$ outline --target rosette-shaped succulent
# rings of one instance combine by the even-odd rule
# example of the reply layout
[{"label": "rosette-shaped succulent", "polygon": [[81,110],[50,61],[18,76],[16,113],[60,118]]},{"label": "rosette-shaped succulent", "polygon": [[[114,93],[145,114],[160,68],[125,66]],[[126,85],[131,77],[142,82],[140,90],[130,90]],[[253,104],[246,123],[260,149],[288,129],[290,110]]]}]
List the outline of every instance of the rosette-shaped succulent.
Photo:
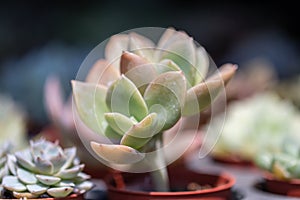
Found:
[{"label": "rosette-shaped succulent", "polygon": [[161,37],[157,45],[147,38],[134,32],[127,34],[121,34],[111,37],[106,46],[105,53],[105,59],[98,60],[92,68],[86,78],[86,82],[72,81],[73,93],[78,113],[85,124],[95,132],[104,134],[110,138],[116,139],[118,144],[100,144],[95,142],[91,143],[93,150],[103,159],[114,164],[131,164],[141,161],[144,157],[143,152],[151,151],[149,145],[151,140],[158,137],[162,132],[173,127],[182,116],[190,116],[198,113],[207,107],[215,98],[224,85],[229,81],[234,74],[237,66],[229,64],[225,65],[215,74],[205,80],[210,63],[209,58],[204,48],[195,44],[192,38],[183,32],[167,29]]},{"label": "rosette-shaped succulent", "polygon": [[63,197],[70,195],[72,193],[81,194],[90,189],[93,185],[90,181],[86,181],[91,177],[83,172],[84,164],[80,164],[80,161],[76,157],[76,149],[75,147],[63,149],[56,143],[52,143],[43,139],[30,142],[30,146],[24,150],[8,155],[8,163],[9,175],[4,176],[2,180],[2,186],[6,191],[10,191],[15,198]]},{"label": "rosette-shaped succulent", "polygon": [[263,152],[257,155],[255,159],[255,164],[264,170],[269,171],[272,175],[278,179],[283,180],[296,179],[300,179],[300,145],[292,140],[286,140],[283,144],[280,152],[274,153],[267,152]]}]

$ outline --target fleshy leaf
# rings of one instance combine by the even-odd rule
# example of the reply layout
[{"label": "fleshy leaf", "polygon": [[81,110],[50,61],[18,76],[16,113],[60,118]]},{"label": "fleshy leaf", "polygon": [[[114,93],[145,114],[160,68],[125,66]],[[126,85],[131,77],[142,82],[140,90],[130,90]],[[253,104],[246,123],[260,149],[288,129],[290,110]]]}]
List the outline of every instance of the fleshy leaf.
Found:
[{"label": "fleshy leaf", "polygon": [[235,65],[232,65],[228,64],[220,69],[220,75],[214,74],[212,77],[208,78],[206,82],[203,82],[191,88],[187,91],[187,94],[185,104],[183,111],[183,115],[186,116],[190,116],[198,113],[208,107],[216,98],[219,93],[225,86],[227,84],[234,74],[237,68]]},{"label": "fleshy leaf", "polygon": [[181,70],[176,63],[169,59],[165,59],[161,61],[157,64],[156,68],[159,74],[160,74],[170,71],[179,71]]},{"label": "fleshy leaf", "polygon": [[26,169],[30,170],[28,171],[32,171],[36,172],[36,167],[35,165],[32,161],[32,159],[29,149],[25,149],[27,150],[20,151],[15,153],[15,158],[16,156],[17,161],[20,165]]},{"label": "fleshy leaf", "polygon": [[118,134],[122,135],[130,129],[134,124],[134,123],[131,119],[126,116],[119,113],[105,113],[105,115],[104,115],[106,120],[112,129],[118,133]]},{"label": "fleshy leaf", "polygon": [[109,64],[113,65],[116,69],[119,69],[120,59],[121,56],[123,51],[128,50],[129,50],[129,35],[125,34],[119,34],[112,36],[108,42],[105,49],[105,57],[107,61],[108,59]]},{"label": "fleshy leaf", "polygon": [[72,81],[73,94],[78,113],[81,119],[89,128],[98,133],[102,133],[103,134],[107,126],[107,124],[104,118],[104,113],[108,111],[105,101],[106,94],[107,88],[101,85],[95,85],[87,83],[76,81]]},{"label": "fleshy leaf", "polygon": [[156,111],[157,114],[165,117],[165,123],[163,129],[164,130],[171,128],[178,121],[181,116],[181,109],[184,103],[186,90],[186,81],[184,76],[181,71],[174,71],[170,72],[167,72],[157,77],[148,87],[145,92],[144,97],[149,109],[151,110],[151,107],[159,105],[163,108]]},{"label": "fleshy leaf", "polygon": [[53,176],[40,175],[36,175],[36,177],[39,181],[40,182],[46,185],[54,185],[61,181],[61,178]]},{"label": "fleshy leaf", "polygon": [[112,126],[107,126],[106,131],[105,129],[104,135],[108,138],[112,139],[119,140],[122,138],[122,135],[121,135],[115,131],[115,130],[110,127]]},{"label": "fleshy leaf", "polygon": [[300,161],[297,161],[297,163],[294,163],[296,164],[288,168],[288,171],[291,173],[292,177],[299,178],[300,178]]},{"label": "fleshy leaf", "polygon": [[84,164],[80,164],[82,165],[75,166],[71,168],[60,171],[55,175],[63,179],[71,179],[76,177],[78,173],[82,171],[84,168]]},{"label": "fleshy leaf", "polygon": [[76,156],[77,149],[75,148],[77,147],[73,147],[69,148],[66,148],[64,149],[64,153],[67,159],[64,164],[61,168],[61,169],[65,169],[71,166]]},{"label": "fleshy leaf", "polygon": [[7,189],[8,190],[12,191],[21,192],[26,191],[26,186],[19,181],[17,177],[13,176],[5,176],[2,181],[2,183],[3,187]]},{"label": "fleshy leaf", "polygon": [[207,82],[212,81],[223,81],[225,86],[228,82],[229,82],[235,73],[238,67],[237,65],[229,64],[225,64],[221,66],[218,71],[211,76],[206,80]]},{"label": "fleshy leaf", "polygon": [[159,60],[168,59],[169,59],[176,63],[184,73],[186,78],[189,85],[193,85],[195,82],[195,76],[196,68],[194,67],[196,63],[196,50],[193,39],[189,37],[186,33],[180,32],[176,32],[162,48],[160,58]]},{"label": "fleshy leaf", "polygon": [[7,154],[7,165],[9,169],[9,171],[10,171],[12,175],[16,175],[16,163],[17,161],[15,156],[9,154],[8,156]]},{"label": "fleshy leaf", "polygon": [[145,37],[134,32],[131,32],[129,35],[129,50],[134,52],[136,54],[145,58],[149,59],[150,62],[153,58],[153,49],[155,46],[153,42],[149,39]]},{"label": "fleshy leaf", "polygon": [[37,183],[37,180],[34,174],[28,171],[21,168],[17,168],[17,175],[20,181],[21,180],[23,183],[28,184],[33,184]]},{"label": "fleshy leaf", "polygon": [[73,180],[78,183],[78,182],[82,182],[91,178],[91,176],[85,173],[82,172],[78,173],[77,177]]},{"label": "fleshy leaf", "polygon": [[270,171],[271,171],[272,166],[273,162],[273,158],[272,155],[268,154],[262,154],[258,155],[255,159],[255,163],[260,167],[263,169]]},{"label": "fleshy leaf", "polygon": [[40,157],[37,157],[34,161],[37,171],[41,173],[49,175],[53,173],[53,168],[54,168],[52,163],[51,162]]},{"label": "fleshy leaf", "polygon": [[13,191],[13,196],[18,199],[31,199],[36,198],[39,196],[28,192],[19,192]]},{"label": "fleshy leaf", "polygon": [[290,178],[290,174],[289,173],[284,167],[279,164],[279,163],[276,162],[273,164],[272,171],[275,177],[281,180],[286,180]]},{"label": "fleshy leaf", "polygon": [[98,156],[107,161],[114,164],[132,164],[140,161],[144,158],[144,154],[141,153],[130,147],[122,145],[121,145],[100,144],[95,142],[91,142],[91,146],[93,150]]},{"label": "fleshy leaf", "polygon": [[76,189],[77,188],[82,191],[87,191],[91,189],[94,185],[91,181],[85,181],[81,183],[76,185]]},{"label": "fleshy leaf", "polygon": [[200,47],[196,49],[196,67],[195,80],[194,85],[195,85],[203,81],[205,78],[207,74],[209,67],[209,58],[207,53],[203,47]]},{"label": "fleshy leaf", "polygon": [[46,192],[49,187],[41,184],[35,184],[33,185],[28,185],[26,186],[29,192],[33,194],[33,195],[37,195],[38,196]]},{"label": "fleshy leaf", "polygon": [[106,102],[111,111],[114,112],[120,113],[129,117],[133,116],[139,121],[143,119],[148,113],[148,111],[147,106],[143,98],[140,93],[136,87],[133,83],[131,83],[133,82],[123,75],[122,75],[120,79],[110,86],[107,93]]},{"label": "fleshy leaf", "polygon": [[71,187],[54,187],[56,188],[51,188],[47,190],[47,193],[53,197],[58,198],[60,198],[68,196],[73,190],[73,188]]},{"label": "fleshy leaf", "polygon": [[122,145],[124,145],[129,146],[133,148],[138,149],[145,145],[154,135],[160,132],[163,126],[164,125],[159,123],[162,121],[159,121],[156,113],[151,113],[140,122],[136,124],[127,132],[126,133],[123,137],[120,143]]},{"label": "fleshy leaf", "polygon": [[107,86],[112,82],[117,79],[119,78],[120,74],[118,70],[112,65],[108,65],[110,64],[105,60],[101,59],[102,60],[99,60],[93,65],[88,74],[86,78],[86,82],[91,83],[99,84]]},{"label": "fleshy leaf", "polygon": [[123,74],[132,81],[140,91],[142,95],[147,86],[157,75],[157,73],[154,64],[139,56],[135,54],[129,52],[125,52],[122,54],[120,66],[121,72]]},{"label": "fleshy leaf", "polygon": [[54,188],[55,187],[75,187],[75,184],[71,181],[64,180],[62,181],[58,182],[60,183],[55,184]]}]

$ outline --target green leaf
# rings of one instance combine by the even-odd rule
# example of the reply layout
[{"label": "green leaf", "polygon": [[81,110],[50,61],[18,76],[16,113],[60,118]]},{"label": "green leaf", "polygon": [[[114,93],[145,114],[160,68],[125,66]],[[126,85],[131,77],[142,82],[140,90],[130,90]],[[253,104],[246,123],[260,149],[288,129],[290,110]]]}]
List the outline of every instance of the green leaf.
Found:
[{"label": "green leaf", "polygon": [[155,45],[150,39],[138,34],[134,32],[130,32],[132,33],[129,33],[129,50],[134,52],[136,54],[145,58],[146,58],[151,61],[153,58],[153,50],[155,46]]},{"label": "green leaf", "polygon": [[156,113],[151,113],[140,122],[131,127],[126,133],[123,137],[120,144],[123,145],[129,146],[133,148],[138,149],[145,145],[154,135],[160,132],[164,124],[160,123],[163,121],[159,121]]},{"label": "green leaf", "polygon": [[60,198],[67,197],[73,190],[73,188],[71,187],[54,187],[56,188],[51,188],[47,190],[47,193],[51,196],[56,198]]},{"label": "green leaf", "polygon": [[26,189],[27,189],[25,185],[20,182],[17,177],[13,176],[5,176],[2,181],[2,183],[3,187],[7,189],[8,190],[12,191],[21,192],[26,191]]},{"label": "green leaf", "polygon": [[145,155],[141,153],[130,147],[123,145],[100,144],[95,142],[91,142],[91,146],[93,150],[99,157],[112,164],[131,164],[136,163],[140,161],[144,158]]},{"label": "green leaf", "polygon": [[176,63],[169,59],[165,59],[161,61],[156,65],[156,69],[158,72],[160,74],[171,71],[179,71],[181,70]]},{"label": "green leaf", "polygon": [[103,134],[107,126],[107,124],[104,118],[104,113],[108,111],[105,101],[106,96],[107,88],[101,85],[97,85],[76,81],[72,81],[73,95],[75,102],[77,110],[81,119],[89,128],[98,133],[102,133]]},{"label": "green leaf", "polygon": [[228,64],[220,68],[220,72],[216,73],[212,76],[208,78],[206,82],[203,82],[191,88],[187,91],[187,94],[185,103],[183,111],[183,115],[186,116],[190,116],[196,114],[200,112],[209,106],[216,98],[220,92],[234,75],[237,68],[235,65],[232,65]]},{"label": "green leaf", "polygon": [[122,136],[126,132],[134,125],[134,123],[131,119],[126,116],[119,113],[105,113],[105,115],[104,115],[106,120],[112,129]]},{"label": "green leaf", "polygon": [[49,187],[41,184],[35,184],[33,185],[28,185],[26,186],[29,192],[33,194],[38,196],[46,192]]},{"label": "green leaf", "polygon": [[39,175],[36,175],[36,177],[39,181],[40,182],[45,185],[52,186],[50,185],[54,185],[61,181],[61,178],[53,176],[41,175],[37,174]]},{"label": "green leaf", "polygon": [[129,35],[125,34],[118,34],[111,37],[110,38],[106,46],[105,51],[105,57],[109,64],[114,66],[117,69],[119,69],[120,59],[121,56],[123,51],[129,50]]},{"label": "green leaf", "polygon": [[207,53],[203,47],[200,47],[196,49],[196,63],[195,68],[196,66],[195,80],[194,85],[195,85],[203,81],[205,78],[207,74],[209,67],[209,58]]},{"label": "green leaf", "polygon": [[110,86],[107,93],[106,102],[111,111],[114,112],[120,113],[129,117],[133,116],[139,121],[143,119],[148,113],[148,109],[146,104],[142,96],[133,82],[123,75],[122,75],[120,79]]},{"label": "green leaf", "polygon": [[189,37],[186,33],[180,32],[176,32],[162,48],[160,58],[159,60],[167,59],[171,60],[177,64],[184,73],[186,78],[189,85],[194,85],[195,81],[195,76],[196,68],[195,69],[196,62],[196,50],[193,39]]},{"label": "green leaf", "polygon": [[36,157],[34,161],[36,168],[36,170],[40,173],[46,174],[48,175],[52,174],[54,170],[53,170],[54,168],[52,163],[51,162],[40,157]]},{"label": "green leaf", "polygon": [[[149,85],[144,94],[144,98],[151,112],[155,112],[160,116],[158,117],[165,120],[164,126],[162,130],[170,129],[180,119],[181,115],[181,109],[184,103],[186,91],[186,81],[184,76],[181,71],[173,71],[171,72],[167,72],[159,76]],[[152,110],[152,107],[157,107],[158,105],[161,109]]]},{"label": "green leaf", "polygon": [[132,81],[143,95],[144,91],[149,83],[158,75],[156,71],[155,66],[153,63],[151,63],[145,59],[135,54],[128,52],[125,52],[122,54],[120,66],[122,75],[123,74]]},{"label": "green leaf", "polygon": [[112,82],[118,79],[120,75],[119,71],[114,66],[109,64],[106,60],[100,59],[93,65],[88,74],[86,78],[86,82],[91,83],[103,85],[107,86]]},{"label": "green leaf", "polygon": [[37,183],[37,180],[34,174],[28,171],[21,168],[17,168],[17,175],[20,181],[21,180],[23,183],[28,184],[33,184]]},{"label": "green leaf", "polygon": [[75,166],[71,168],[62,170],[58,172],[55,176],[59,177],[63,179],[70,179],[75,178],[78,174],[79,173],[84,169],[84,164],[80,164],[82,165]]}]

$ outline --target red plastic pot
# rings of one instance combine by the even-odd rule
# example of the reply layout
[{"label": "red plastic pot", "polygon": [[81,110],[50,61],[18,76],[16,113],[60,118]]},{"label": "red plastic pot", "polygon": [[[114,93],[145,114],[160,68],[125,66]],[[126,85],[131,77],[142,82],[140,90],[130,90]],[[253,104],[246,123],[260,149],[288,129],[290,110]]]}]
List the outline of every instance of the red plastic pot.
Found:
[{"label": "red plastic pot", "polygon": [[300,197],[300,179],[282,180],[277,179],[272,175],[268,173],[267,172],[264,176],[265,185],[265,189],[269,192],[277,194],[284,195],[292,197]]},{"label": "red plastic pot", "polygon": [[[199,173],[184,169],[185,168],[176,168],[172,169],[169,169],[169,172],[171,188],[175,192],[152,192],[150,188],[151,188],[151,182],[149,174],[131,174],[125,173],[121,174],[124,180],[126,186],[122,188],[118,188],[115,179],[111,176],[106,179],[107,186],[108,190],[108,196],[110,200],[131,200],[133,199],[138,200],[173,199],[182,199],[187,200],[191,199],[212,200],[222,200],[231,199],[231,189],[235,183],[235,179],[231,176],[227,174],[219,174],[215,175]],[[178,189],[185,188],[188,184],[194,182],[200,185],[208,185],[212,186],[211,188],[193,191],[177,191]],[[148,191],[144,191],[140,188],[147,188]],[[136,186],[139,186],[140,190],[136,189]]]}]

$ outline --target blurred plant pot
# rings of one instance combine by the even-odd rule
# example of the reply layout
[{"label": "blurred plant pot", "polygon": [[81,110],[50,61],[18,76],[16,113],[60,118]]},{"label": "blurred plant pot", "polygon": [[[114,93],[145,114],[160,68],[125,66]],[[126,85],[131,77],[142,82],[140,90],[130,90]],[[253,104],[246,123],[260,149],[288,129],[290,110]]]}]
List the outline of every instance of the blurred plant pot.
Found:
[{"label": "blurred plant pot", "polygon": [[[30,199],[33,200],[84,200],[85,198],[84,199],[84,194],[78,194],[80,195],[76,194],[72,194],[72,195],[62,198],[44,198]],[[4,199],[0,199],[1,200],[6,200]],[[9,199],[11,199],[10,197]]]},{"label": "blurred plant pot", "polygon": [[252,161],[246,160],[241,158],[241,157],[234,155],[221,156],[217,155],[211,155],[212,160],[219,163],[227,164],[235,166],[248,167],[253,167],[255,166]]},{"label": "blurred plant pot", "polygon": [[269,173],[265,173],[263,179],[264,177],[265,185],[265,189],[269,192],[277,194],[284,195],[292,197],[300,197],[300,179],[281,180],[280,180],[276,178],[271,174]]},{"label": "blurred plant pot", "polygon": [[[222,200],[231,199],[232,194],[231,189],[235,183],[235,179],[231,176],[227,174],[219,174],[215,175],[199,173],[191,171],[179,166],[168,168],[170,178],[171,190],[175,192],[151,192],[151,182],[149,174],[133,174],[125,173],[119,174],[124,182],[122,187],[122,181],[119,181],[120,177],[112,177],[114,176],[107,177],[106,182],[108,190],[108,195],[109,199],[116,199],[129,200],[133,199],[137,200],[160,199],[199,199]],[[185,189],[189,184],[193,184],[195,183],[200,186],[206,186],[208,185],[212,187],[204,189],[192,191],[188,191]]]}]

